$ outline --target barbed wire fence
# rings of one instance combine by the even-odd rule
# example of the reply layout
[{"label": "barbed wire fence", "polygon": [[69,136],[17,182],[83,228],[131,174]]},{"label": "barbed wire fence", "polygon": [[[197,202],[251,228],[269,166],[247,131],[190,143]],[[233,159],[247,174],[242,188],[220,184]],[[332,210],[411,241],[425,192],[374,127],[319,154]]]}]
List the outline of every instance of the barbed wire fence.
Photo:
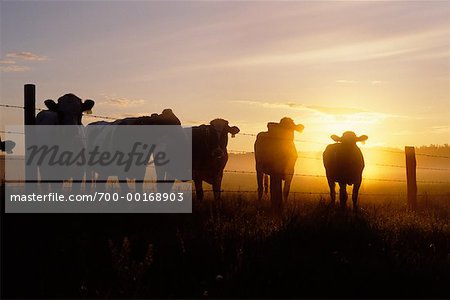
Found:
[{"label": "barbed wire fence", "polygon": [[[400,179],[376,178],[364,177],[364,180],[385,182],[406,183],[407,180]],[[366,164],[367,166],[371,166],[395,168],[400,168],[405,169],[406,165],[399,165],[375,162]],[[225,169],[223,173],[239,174],[256,175],[256,171],[251,171],[233,170]],[[418,166],[417,169],[422,170],[446,172],[450,172],[450,168],[444,168],[422,167]],[[96,119],[115,120],[120,119],[115,117],[89,114],[83,116]],[[294,173],[293,176],[298,177],[321,178],[326,178],[326,175],[310,174]],[[399,195],[391,193],[360,193],[360,195],[373,196],[377,197],[394,196]],[[313,195],[328,195],[328,192],[313,192],[291,191],[292,194]],[[450,159],[450,156],[436,155],[421,153],[416,153],[417,156],[446,159]],[[235,190],[222,190],[223,193],[256,193],[256,190],[244,190],[239,189]],[[450,184],[450,181],[436,181],[418,180],[417,183],[426,184]],[[316,141],[301,139],[294,139],[295,142],[316,144],[325,145],[329,144],[318,141]],[[24,106],[5,104],[0,104],[0,107],[10,109],[24,109]],[[253,154],[253,151],[237,150],[228,150],[229,153],[246,155],[247,154]],[[399,150],[381,149],[376,149],[377,151],[400,154],[404,155],[404,152]],[[2,130],[0,130],[0,133],[23,135],[25,132]],[[246,137],[256,138],[257,134],[253,133],[240,132],[239,135]],[[321,160],[323,158],[316,157],[298,155],[300,159]],[[432,195],[434,196],[448,196],[450,193],[445,194]],[[36,108],[36,111],[43,111],[43,108]],[[419,194],[416,196],[426,196],[429,194]],[[214,192],[211,190],[205,190],[205,192]],[[7,159],[19,159],[17,158],[11,157]]]}]

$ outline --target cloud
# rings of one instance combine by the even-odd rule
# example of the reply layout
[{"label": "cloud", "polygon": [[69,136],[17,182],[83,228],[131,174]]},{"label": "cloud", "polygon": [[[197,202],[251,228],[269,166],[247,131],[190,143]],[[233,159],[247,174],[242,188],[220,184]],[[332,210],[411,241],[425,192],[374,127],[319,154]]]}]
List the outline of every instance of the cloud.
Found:
[{"label": "cloud", "polygon": [[441,126],[435,126],[427,127],[423,129],[419,130],[402,130],[392,133],[392,135],[401,136],[414,136],[419,135],[440,134],[446,134],[450,133],[450,125],[443,125]]},{"label": "cloud", "polygon": [[318,112],[322,113],[338,115],[349,114],[364,113],[368,113],[368,111],[357,108],[349,107],[339,107],[319,106],[314,105],[310,106],[306,106],[309,108]]},{"label": "cloud", "polygon": [[235,101],[230,101],[233,103],[245,104],[249,105],[258,106],[265,108],[291,109],[293,110],[308,111],[324,114],[330,114],[339,115],[360,113],[364,113],[369,112],[358,108],[348,107],[336,107],[313,105],[306,105],[295,102],[275,103],[269,102],[252,101],[244,100],[237,100]]},{"label": "cloud", "polygon": [[435,126],[431,127],[431,131],[434,133],[450,133],[450,125],[444,125],[442,126]]},{"label": "cloud", "polygon": [[338,83],[348,84],[357,83],[357,81],[351,80],[336,80],[337,84]]},{"label": "cloud", "polygon": [[0,71],[5,73],[18,72],[26,72],[31,70],[31,68],[26,66],[21,66],[13,64],[9,64],[11,65],[0,65]]},{"label": "cloud", "polygon": [[0,60],[0,65],[7,65],[16,64],[16,62],[12,60]]},{"label": "cloud", "polygon": [[201,125],[206,123],[204,121],[196,120],[187,120],[183,122],[183,126],[184,125],[196,126]]},{"label": "cloud", "polygon": [[[389,36],[373,39],[369,41],[363,40],[356,40],[343,44],[339,44],[330,47],[316,46],[318,47],[290,49],[282,51],[275,49],[271,49],[245,55],[236,56],[226,60],[214,62],[210,64],[194,65],[189,66],[193,69],[232,68],[249,67],[295,65],[307,64],[312,65],[316,63],[326,64],[341,63],[379,61],[385,61],[388,59],[402,60],[423,59],[433,58],[435,48],[445,46],[445,42],[448,38],[448,29],[435,29],[417,32],[400,36]],[[443,51],[438,54],[444,57],[449,56]]]},{"label": "cloud", "polygon": [[38,55],[31,52],[21,51],[23,52],[10,52],[5,55],[5,58],[0,60],[0,71],[5,73],[16,72],[26,72],[31,70],[31,68],[27,66],[19,65],[17,63],[18,60],[23,61],[42,61],[47,60],[47,57]]},{"label": "cloud", "polygon": [[43,61],[49,59],[45,56],[43,56],[35,54],[31,52],[21,51],[23,52],[10,52],[6,54],[7,59],[8,58],[21,60],[32,61]]},{"label": "cloud", "polygon": [[386,83],[386,81],[374,80],[373,80],[369,82],[373,85],[376,85]]},{"label": "cloud", "polygon": [[122,107],[126,107],[135,105],[139,105],[144,104],[145,101],[142,99],[134,99],[123,97],[110,96],[104,95],[104,97],[105,99],[101,102],[110,105]]}]

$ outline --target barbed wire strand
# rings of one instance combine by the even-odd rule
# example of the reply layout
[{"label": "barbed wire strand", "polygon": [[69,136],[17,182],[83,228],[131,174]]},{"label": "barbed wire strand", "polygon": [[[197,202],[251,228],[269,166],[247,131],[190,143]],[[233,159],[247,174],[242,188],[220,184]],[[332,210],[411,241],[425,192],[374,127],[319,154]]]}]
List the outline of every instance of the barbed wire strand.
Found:
[{"label": "barbed wire strand", "polygon": [[[107,116],[96,115],[88,114],[84,114],[83,116],[91,118],[98,118],[112,120],[117,120],[118,118]],[[424,156],[428,157],[441,158],[450,159],[450,156],[435,155],[420,153],[416,153],[417,156]],[[299,139],[295,139],[293,140],[297,142],[310,143],[325,145],[329,145],[326,143],[315,141]],[[6,104],[0,104],[0,107],[25,109],[24,108],[23,106],[22,106]],[[389,152],[390,153],[404,154],[404,152],[400,151],[391,150],[385,149],[377,149],[377,151]],[[258,135],[254,133],[245,133],[240,132],[239,135],[244,136],[248,136],[255,137]],[[45,109],[40,108],[36,108],[36,111],[42,111]]]},{"label": "barbed wire strand", "polygon": [[[376,166],[391,167],[402,168],[402,169],[406,168],[406,166],[398,165],[392,165],[373,163],[369,163],[371,164],[366,164],[366,166]],[[422,167],[418,167],[415,169],[424,170],[441,171],[445,171],[449,172],[450,170],[450,169],[438,168]],[[253,152],[242,151],[234,150],[230,150],[229,153],[252,153],[253,155]],[[300,156],[298,157],[300,158],[318,160],[323,160],[320,158],[306,157]],[[1,132],[5,133],[18,134],[22,134],[24,133],[18,132],[4,131],[0,131]]]},{"label": "barbed wire strand", "polygon": [[[112,120],[116,120],[120,118],[118,118],[107,116],[95,115],[89,114],[83,114],[84,117],[99,118]],[[6,104],[0,104],[0,107],[13,108],[24,109],[24,107],[22,106]],[[42,111],[47,109],[39,108],[34,109],[37,111]]]},{"label": "barbed wire strand", "polygon": [[[389,196],[395,196],[399,197],[404,195],[401,194],[387,193],[358,193],[358,195],[363,196],[380,196],[384,197]],[[294,194],[313,195],[329,195],[329,192],[316,192],[290,191],[289,194]],[[255,190],[222,190],[219,192],[224,193],[255,193],[255,194],[259,191]],[[434,196],[445,197],[450,196],[450,193],[446,194],[418,194],[419,197]],[[210,193],[214,192],[213,190],[209,189],[207,190],[203,190],[203,192],[207,192]]]},{"label": "barbed wire strand", "polygon": [[[407,180],[399,179],[377,178],[369,178],[371,177],[365,178],[365,177],[362,179],[372,181],[394,182],[398,182],[405,183],[406,181]],[[296,177],[301,177],[322,178],[326,178],[326,176],[324,175],[313,174],[293,173],[292,175]],[[252,174],[252,175],[256,174],[256,171],[230,170],[226,169],[225,168],[224,173],[246,174]],[[417,183],[439,184],[450,184],[450,181],[428,181],[418,180]],[[24,158],[13,157],[5,156],[7,161],[8,160],[24,160]],[[289,175],[291,174],[286,174]]]},{"label": "barbed wire strand", "polygon": [[[406,182],[406,180],[398,179],[377,178],[367,178],[363,177],[363,180],[376,181],[397,182]],[[326,176],[324,175],[302,174],[298,173],[294,173],[293,176],[302,177],[326,178]],[[230,170],[224,170],[224,173],[229,173],[250,174],[256,174],[256,172],[254,171],[250,171]],[[450,181],[424,181],[418,180],[417,183],[421,183],[440,184],[450,184]],[[286,174],[289,175],[291,174]]]},{"label": "barbed wire strand", "polygon": [[18,134],[23,135],[24,133],[25,132],[10,131],[6,131],[0,130],[0,133],[13,134]]},{"label": "barbed wire strand", "polygon": [[[368,163],[370,164],[366,164],[366,166],[375,166],[390,167],[401,168],[403,169],[407,167],[404,165],[383,164],[381,163]],[[235,150],[228,150],[228,153],[237,154],[253,154],[255,153],[251,151]],[[416,167],[416,169],[428,170],[445,171],[450,171],[450,169],[441,168],[421,167]],[[314,157],[302,156],[298,156],[298,158],[301,158],[314,160],[318,160],[322,161],[323,159],[322,158]]]}]

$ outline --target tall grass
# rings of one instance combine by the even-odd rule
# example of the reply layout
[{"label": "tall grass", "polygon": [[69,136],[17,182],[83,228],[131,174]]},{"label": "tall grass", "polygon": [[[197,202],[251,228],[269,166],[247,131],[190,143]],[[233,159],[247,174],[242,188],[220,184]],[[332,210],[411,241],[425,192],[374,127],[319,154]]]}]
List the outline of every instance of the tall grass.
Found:
[{"label": "tall grass", "polygon": [[[281,216],[271,214],[269,201],[258,203],[252,194],[225,195],[221,204],[208,200],[194,205],[192,214],[98,215],[66,215],[64,219],[59,216],[47,215],[46,219],[33,220],[43,226],[57,225],[64,230],[43,231],[39,239],[41,245],[35,248],[46,267],[39,271],[41,283],[35,287],[35,294],[41,297],[112,298],[301,298],[450,298],[450,236],[448,198],[437,204],[424,202],[419,213],[406,212],[403,206],[386,201],[382,204],[363,204],[359,214],[328,206],[324,198],[304,199],[297,198],[287,203]],[[21,296],[21,291],[13,281],[7,296]],[[33,268],[38,264],[28,259],[26,268]]]}]

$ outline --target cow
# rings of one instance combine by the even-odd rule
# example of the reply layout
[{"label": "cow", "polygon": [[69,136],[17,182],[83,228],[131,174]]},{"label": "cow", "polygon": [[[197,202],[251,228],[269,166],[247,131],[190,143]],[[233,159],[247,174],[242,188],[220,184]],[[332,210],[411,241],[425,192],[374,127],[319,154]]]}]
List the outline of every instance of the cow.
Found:
[{"label": "cow", "polygon": [[[67,142],[63,147],[69,148],[71,152],[76,153],[86,147],[84,128],[82,124],[82,118],[83,112],[90,112],[95,103],[93,100],[88,99],[84,101],[80,98],[73,94],[69,93],[62,96],[56,102],[50,99],[43,101],[48,109],[39,112],[36,117],[36,125],[76,125],[65,128],[58,128],[55,132],[58,136],[49,136],[50,130],[38,127],[35,133],[39,138],[39,142],[43,145],[53,145],[57,140]],[[38,167],[41,177],[41,182],[55,177],[55,172],[61,172],[60,179],[68,179],[73,178],[73,182],[72,189],[79,191],[81,187],[81,181],[84,176],[84,170],[81,168],[61,168],[51,167],[47,165]],[[54,182],[49,184],[52,189],[60,190],[62,187],[62,182]]]},{"label": "cow", "polygon": [[357,137],[355,133],[351,131],[345,131],[342,136],[332,135],[331,137],[336,143],[328,145],[323,153],[323,161],[330,190],[331,203],[334,205],[336,197],[335,188],[335,183],[338,183],[340,188],[339,192],[340,204],[341,208],[345,208],[347,199],[348,197],[346,189],[346,185],[353,185],[352,199],[353,203],[353,209],[356,211],[358,207],[358,193],[361,185],[364,166],[364,159],[361,151],[356,144],[358,142],[365,142],[368,138],[368,136],[364,135]]},{"label": "cow", "polygon": [[0,136],[0,150],[3,152],[7,152],[5,153],[11,154],[14,152],[12,151],[16,144],[16,143],[10,140],[2,141]]},{"label": "cow", "polygon": [[[273,210],[280,210],[282,206],[282,199],[287,200],[289,194],[291,182],[293,177],[295,164],[298,156],[294,141],[294,131],[302,132],[305,127],[301,124],[295,124],[292,118],[284,117],[279,123],[271,122],[267,123],[268,131],[259,133],[254,144],[254,149],[257,175],[258,195],[258,200],[262,200],[263,192],[267,193],[268,185],[268,176],[270,176],[270,196]],[[282,182],[284,179],[284,188],[282,191]],[[264,180],[264,190],[263,187],[263,178]]]},{"label": "cow", "polygon": [[[132,125],[136,126],[141,125],[175,125],[180,126],[180,131],[182,131],[181,122],[171,109],[166,109],[160,114],[155,113],[150,116],[132,117],[121,119],[112,122],[100,121],[91,123],[87,125],[88,147],[90,152],[96,146],[100,146],[100,151],[115,151],[122,148],[122,144],[128,145],[139,141],[146,140],[146,136],[139,136],[143,133],[136,133],[136,135],[124,136],[124,132],[110,125],[116,125],[123,126]],[[112,165],[111,166],[99,168],[92,166],[88,174],[92,176],[91,181],[93,186],[95,182],[95,173],[98,173],[99,190],[104,190],[106,182],[109,176],[118,176],[120,187],[123,193],[130,190],[126,181],[127,179],[135,179],[135,188],[137,192],[143,192],[143,181],[146,173],[147,165],[136,165],[127,172],[124,172],[122,168]],[[166,169],[159,169],[155,166],[158,179],[162,178],[161,181],[170,182],[170,180],[166,180]],[[156,144],[169,143],[165,137],[159,137],[158,140],[148,141]],[[160,190],[162,185],[158,185]]]},{"label": "cow", "polygon": [[233,138],[241,130],[236,126],[229,126],[229,121],[222,119],[214,119],[208,125],[192,126],[192,176],[195,186],[197,200],[202,201],[204,194],[202,184],[204,181],[212,185],[215,200],[220,200],[220,196],[223,171],[228,160],[227,143],[228,145],[228,132]]}]

